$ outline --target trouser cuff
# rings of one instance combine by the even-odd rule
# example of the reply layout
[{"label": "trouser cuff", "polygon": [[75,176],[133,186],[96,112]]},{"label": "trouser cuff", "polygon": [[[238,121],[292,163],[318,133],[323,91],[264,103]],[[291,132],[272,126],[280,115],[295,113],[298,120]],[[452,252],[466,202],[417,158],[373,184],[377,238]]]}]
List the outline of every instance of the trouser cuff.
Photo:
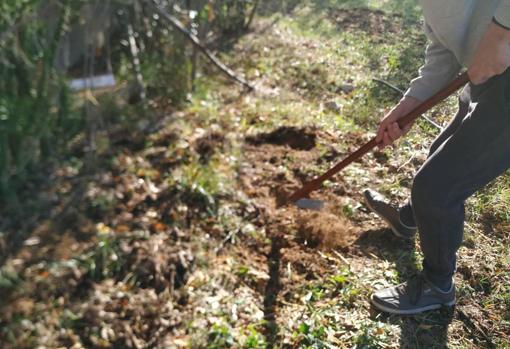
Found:
[{"label": "trouser cuff", "polygon": [[447,278],[439,278],[431,276],[425,269],[423,273],[423,274],[428,282],[443,292],[447,292],[451,290],[453,284],[453,280],[451,277]]},{"label": "trouser cuff", "polygon": [[407,204],[401,207],[399,211],[399,213],[400,223],[406,227],[406,228],[413,229],[417,229],[417,225],[415,221],[414,214],[410,203],[407,203]]}]

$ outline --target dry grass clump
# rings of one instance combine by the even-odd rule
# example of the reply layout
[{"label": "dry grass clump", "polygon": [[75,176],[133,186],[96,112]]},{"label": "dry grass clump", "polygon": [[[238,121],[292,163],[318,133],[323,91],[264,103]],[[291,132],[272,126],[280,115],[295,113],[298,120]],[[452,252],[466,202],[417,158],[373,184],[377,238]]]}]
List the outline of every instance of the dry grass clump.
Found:
[{"label": "dry grass clump", "polygon": [[355,237],[356,229],[346,218],[340,215],[336,215],[327,211],[322,211],[320,212],[304,212],[298,219],[298,238],[304,243],[311,247],[318,247],[326,249],[341,247],[346,247],[351,244]]}]

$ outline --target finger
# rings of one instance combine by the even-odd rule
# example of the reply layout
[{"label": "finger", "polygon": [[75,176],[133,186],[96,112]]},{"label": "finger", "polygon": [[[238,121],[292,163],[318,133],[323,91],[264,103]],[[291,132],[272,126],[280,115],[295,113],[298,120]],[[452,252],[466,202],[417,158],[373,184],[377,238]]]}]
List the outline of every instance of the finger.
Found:
[{"label": "finger", "polygon": [[380,140],[376,141],[378,142],[377,144],[379,149],[383,149],[386,145],[385,143],[384,136],[386,132],[387,131],[382,131],[382,136],[381,134]]},{"label": "finger", "polygon": [[402,136],[402,132],[400,128],[397,123],[392,123],[388,129],[388,131],[390,138],[394,141],[401,137]]},{"label": "finger", "polygon": [[384,130],[382,126],[382,124],[381,124],[378,129],[377,131],[376,138],[377,143],[380,143],[381,142],[383,138]]},{"label": "finger", "polygon": [[384,133],[387,131],[387,122],[383,121],[382,121],[379,126],[376,137],[376,139],[379,143],[380,142],[382,141]]},{"label": "finger", "polygon": [[388,133],[389,132],[385,132],[383,138],[383,142],[385,146],[391,145],[392,141]]},{"label": "finger", "polygon": [[387,135],[387,131],[383,132],[380,142],[377,144],[379,149],[382,150],[384,148],[388,145],[387,140],[388,140]]}]

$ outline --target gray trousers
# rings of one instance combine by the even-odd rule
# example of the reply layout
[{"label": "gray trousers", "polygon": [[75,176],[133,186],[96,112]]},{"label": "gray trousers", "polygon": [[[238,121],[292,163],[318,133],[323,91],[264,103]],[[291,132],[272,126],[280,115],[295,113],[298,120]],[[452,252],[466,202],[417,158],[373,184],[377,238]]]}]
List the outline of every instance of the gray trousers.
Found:
[{"label": "gray trousers", "polygon": [[435,285],[444,288],[449,286],[456,267],[456,253],[462,242],[465,215],[464,210],[464,203],[467,198],[510,168],[510,69],[503,74],[493,78],[484,84],[476,86],[471,84],[466,86],[459,97],[459,111],[451,123],[432,144],[428,158],[415,176],[409,202],[400,209],[400,216],[403,223],[409,226],[417,226],[419,230],[421,248],[424,256],[423,269],[426,277]]}]

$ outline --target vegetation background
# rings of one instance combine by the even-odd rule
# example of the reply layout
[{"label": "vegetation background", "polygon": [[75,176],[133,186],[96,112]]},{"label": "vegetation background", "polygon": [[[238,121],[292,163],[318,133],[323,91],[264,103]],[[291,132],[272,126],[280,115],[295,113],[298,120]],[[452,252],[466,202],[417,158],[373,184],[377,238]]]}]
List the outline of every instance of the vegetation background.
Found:
[{"label": "vegetation background", "polygon": [[[413,175],[427,155],[427,147],[440,130],[421,119],[410,134],[395,147],[371,154],[345,171],[314,195],[328,202],[323,214],[276,207],[277,199],[330,166],[370,138],[382,114],[400,98],[400,93],[379,80],[404,90],[423,61],[426,39],[422,32],[421,13],[416,0],[277,0],[273,1],[209,0],[162,1],[128,0],[5,0],[0,3],[0,342],[2,348],[448,348],[510,348],[509,174],[503,176],[468,201],[468,219],[457,272],[458,306],[413,317],[384,316],[371,310],[368,300],[373,289],[404,281],[420,268],[419,242],[401,242],[362,205],[361,190],[368,185],[384,193],[396,204],[407,199]],[[118,83],[113,87],[71,91],[69,80],[111,72]],[[453,96],[427,116],[443,127],[456,110]],[[256,89],[237,83],[202,54],[204,48]],[[200,41],[202,48],[191,43],[189,33]],[[186,29],[187,35],[176,29],[176,20]]]}]

